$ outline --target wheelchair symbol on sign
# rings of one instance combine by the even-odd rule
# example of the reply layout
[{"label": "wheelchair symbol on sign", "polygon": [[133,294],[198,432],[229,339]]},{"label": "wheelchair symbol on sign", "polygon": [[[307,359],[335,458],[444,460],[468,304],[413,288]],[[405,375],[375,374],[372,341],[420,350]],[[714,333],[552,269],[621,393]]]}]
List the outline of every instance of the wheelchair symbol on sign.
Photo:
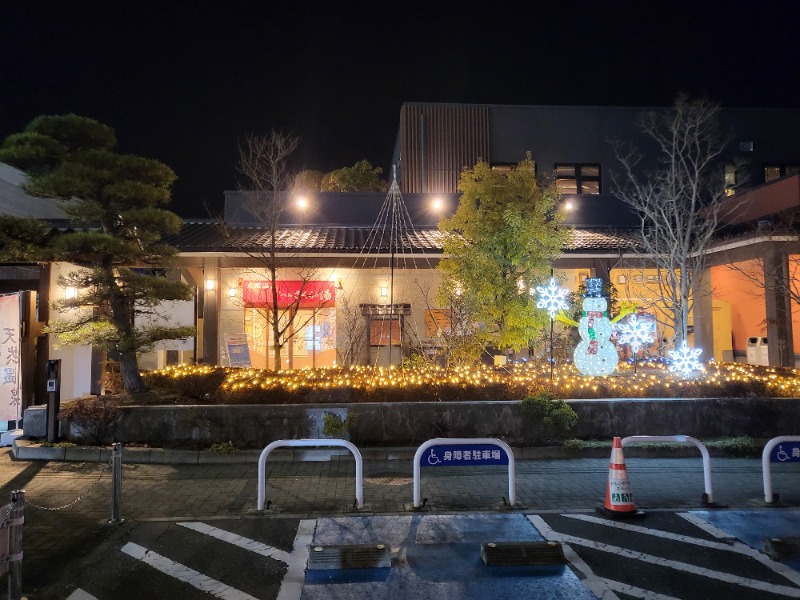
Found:
[{"label": "wheelchair symbol on sign", "polygon": [[437,455],[435,453],[435,449],[431,448],[428,458],[428,463],[431,465],[435,465],[440,463],[441,461]]},{"label": "wheelchair symbol on sign", "polygon": [[777,460],[781,462],[784,462],[790,459],[790,457],[783,449],[782,445],[779,445],[779,449],[776,456]]}]

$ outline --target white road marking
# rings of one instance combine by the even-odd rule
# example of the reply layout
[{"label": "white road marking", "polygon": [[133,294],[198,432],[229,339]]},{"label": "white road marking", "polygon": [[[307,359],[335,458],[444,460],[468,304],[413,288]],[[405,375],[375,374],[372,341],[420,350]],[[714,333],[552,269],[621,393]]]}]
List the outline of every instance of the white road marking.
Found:
[{"label": "white road marking", "polygon": [[[567,544],[562,544],[562,549],[566,558],[583,576],[582,582],[584,586],[598,598],[602,600],[619,600],[619,598],[608,585],[606,580],[596,576],[589,565]],[[551,540],[555,533],[539,515],[530,515],[526,517],[546,540]]]},{"label": "white road marking", "polygon": [[735,539],[735,537],[698,516],[692,513],[678,513],[680,516],[705,532],[715,537],[722,539]]},{"label": "white road marking", "polygon": [[291,554],[284,551],[251,539],[212,526],[201,522],[177,522],[178,525],[186,528],[209,536],[263,556],[279,560],[284,563],[288,564],[292,561]]},{"label": "white road marking", "polygon": [[82,589],[78,588],[69,596],[68,596],[66,600],[98,600],[97,598]]},{"label": "white road marking", "polygon": [[224,600],[258,600],[252,596],[196,571],[182,564],[178,563],[136,544],[129,542],[120,550],[130,556],[168,575],[186,583],[200,590]]},{"label": "white road marking", "polygon": [[608,579],[603,579],[614,591],[645,600],[681,600],[678,598],[662,594],[620,582]]},{"label": "white road marking", "polygon": [[[740,553],[750,557],[799,586],[800,586],[800,573],[789,567],[773,559],[759,551],[740,541],[736,540],[733,547]],[[711,534],[715,535],[712,531],[716,530],[732,539],[736,539],[729,534],[720,529],[696,515],[689,513],[679,513],[680,516]]]},{"label": "white road marking", "polygon": [[[709,578],[740,586],[795,598],[800,598],[800,589],[760,581],[742,577],[729,573],[721,572],[644,553],[629,550],[621,547],[556,532],[550,528],[552,538],[545,536],[555,541],[586,547],[600,551],[614,554],[620,556]],[[534,515],[527,517],[536,525],[533,519],[541,518]]]},{"label": "white road marking", "polygon": [[623,530],[637,533],[671,540],[725,551],[740,552],[732,543],[727,544],[720,542],[716,542],[690,536],[651,529],[626,523],[605,519],[583,514],[564,514],[563,517],[569,518],[616,528]]},{"label": "white road marking", "polygon": [[293,545],[293,549],[287,562],[288,568],[281,585],[277,600],[299,600],[301,597],[309,553],[309,547],[313,540],[313,534],[316,527],[316,520],[310,519],[305,519],[300,521]]}]

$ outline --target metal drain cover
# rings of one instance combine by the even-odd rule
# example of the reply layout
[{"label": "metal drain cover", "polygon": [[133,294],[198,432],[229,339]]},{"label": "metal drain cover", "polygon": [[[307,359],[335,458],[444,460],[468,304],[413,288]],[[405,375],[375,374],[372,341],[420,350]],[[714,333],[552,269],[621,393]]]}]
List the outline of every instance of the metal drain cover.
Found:
[{"label": "metal drain cover", "polygon": [[561,544],[556,542],[536,542],[526,541],[524,542],[490,542],[481,544],[481,557],[486,565],[492,566],[556,565],[567,563]]},{"label": "metal drain cover", "polygon": [[770,538],[764,541],[764,551],[772,558],[777,561],[793,560],[800,557],[800,537],[786,537],[784,538]]},{"label": "metal drain cover", "polygon": [[377,568],[391,568],[391,550],[386,544],[354,544],[352,545],[309,546],[308,570],[366,569]]}]

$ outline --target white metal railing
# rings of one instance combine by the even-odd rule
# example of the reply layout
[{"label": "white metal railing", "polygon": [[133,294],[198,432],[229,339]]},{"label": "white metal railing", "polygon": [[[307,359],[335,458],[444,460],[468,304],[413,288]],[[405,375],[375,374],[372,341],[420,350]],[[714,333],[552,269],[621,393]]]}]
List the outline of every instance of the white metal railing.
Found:
[{"label": "white metal railing", "polygon": [[776,446],[785,442],[800,442],[800,436],[779,436],[769,440],[762,451],[762,471],[765,503],[771,504],[777,501],[778,495],[773,493],[772,489],[771,470],[771,464],[770,460],[772,451]]},{"label": "white metal railing", "polygon": [[[506,453],[508,461],[509,486],[508,490],[509,503],[512,507],[516,502],[515,486],[516,482],[514,454],[510,446],[501,440],[490,438],[437,438],[424,442],[415,453],[413,461],[413,507],[418,508],[422,505],[421,492],[421,459],[425,451],[434,446],[453,445],[491,445],[496,446]],[[467,466],[466,464],[454,466]]]},{"label": "white metal railing", "polygon": [[631,436],[623,438],[621,441],[623,448],[627,445],[644,442],[667,442],[690,443],[696,446],[700,451],[702,456],[705,493],[703,498],[705,503],[709,504],[713,503],[713,497],[711,473],[710,456],[707,449],[703,443],[692,437],[684,435],[676,435],[672,436]]},{"label": "white metal railing", "polygon": [[267,458],[274,449],[281,447],[345,447],[353,454],[356,465],[356,508],[362,508],[364,503],[363,496],[363,460],[360,452],[350,441],[339,439],[300,439],[298,440],[276,440],[264,448],[259,456],[258,467],[258,494],[257,507],[259,511],[264,510],[266,491],[266,466]]}]

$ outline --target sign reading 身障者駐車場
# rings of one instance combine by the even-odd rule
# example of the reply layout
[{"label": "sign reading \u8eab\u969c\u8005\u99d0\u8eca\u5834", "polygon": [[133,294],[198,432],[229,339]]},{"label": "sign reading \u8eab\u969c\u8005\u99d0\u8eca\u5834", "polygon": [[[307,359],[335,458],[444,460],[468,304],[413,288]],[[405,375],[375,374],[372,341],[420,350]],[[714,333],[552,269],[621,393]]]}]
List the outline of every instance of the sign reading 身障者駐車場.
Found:
[{"label": "sign reading \u8eab\u969c\u8005\u99d0\u8eca\u5834", "polygon": [[6,421],[19,420],[20,396],[20,346],[19,342],[20,324],[19,293],[0,296],[0,421]]},{"label": "sign reading \u8eab\u969c\u8005\u99d0\u8eca\u5834", "polygon": [[452,445],[436,445],[426,449],[420,458],[420,466],[424,467],[433,466],[474,466],[497,465],[509,465],[509,458],[505,450],[500,446],[489,444],[456,444]]}]

